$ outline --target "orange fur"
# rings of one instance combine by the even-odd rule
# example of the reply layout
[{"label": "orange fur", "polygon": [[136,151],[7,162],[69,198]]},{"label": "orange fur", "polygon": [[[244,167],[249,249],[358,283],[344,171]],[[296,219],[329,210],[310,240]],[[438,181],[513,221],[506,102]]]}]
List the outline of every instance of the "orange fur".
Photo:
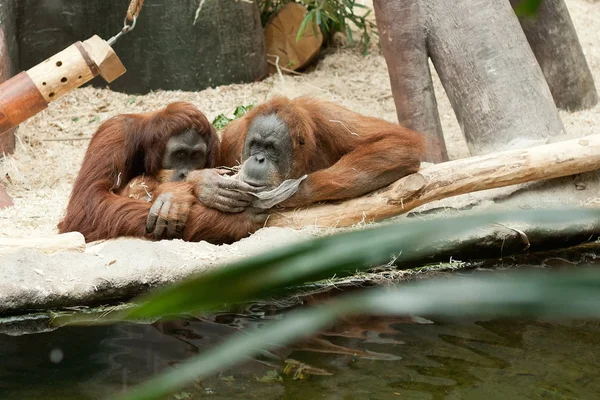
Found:
[{"label": "orange fur", "polygon": [[365,116],[333,103],[306,97],[292,99],[278,97],[254,108],[242,118],[229,124],[222,135],[220,156],[217,165],[234,166],[241,162],[243,145],[249,125],[256,116],[274,113],[288,125],[293,144],[293,166],[292,175],[285,178],[297,178],[308,173],[307,179],[300,185],[299,191],[282,205],[290,207],[302,206],[321,201],[338,200],[359,196],[386,185],[404,176],[417,171],[424,153],[424,139],[421,134],[396,124],[372,117]]},{"label": "orange fur", "polygon": [[[116,116],[103,123],[95,133],[86,152],[80,171],[74,185],[64,219],[58,224],[59,233],[74,231],[80,231],[88,241],[126,236],[148,237],[145,227],[151,204],[146,201],[121,195],[133,178],[142,175],[153,177],[159,173],[166,144],[171,137],[193,127],[208,138],[208,148],[207,167],[213,167],[219,155],[218,138],[214,129],[203,114],[190,103],[178,102],[171,104],[159,111],[142,114],[125,114]],[[189,201],[189,196],[182,195],[181,201]]]}]

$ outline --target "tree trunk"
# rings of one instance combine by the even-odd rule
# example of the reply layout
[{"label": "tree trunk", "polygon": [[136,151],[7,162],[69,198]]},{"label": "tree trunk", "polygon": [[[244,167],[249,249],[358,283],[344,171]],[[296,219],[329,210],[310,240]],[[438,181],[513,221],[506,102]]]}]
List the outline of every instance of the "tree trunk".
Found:
[{"label": "tree trunk", "polygon": [[442,0],[427,0],[430,55],[468,142],[472,154],[476,155],[513,147],[527,147],[534,143],[541,143],[562,133],[564,129],[543,74],[509,3],[505,1],[487,0],[460,0],[449,2]]},{"label": "tree trunk", "polygon": [[[18,58],[17,34],[15,20],[16,22],[16,0],[0,0],[0,83],[4,82],[16,74],[18,67],[17,63]],[[14,137],[15,128],[4,132],[0,132],[0,156],[3,154],[12,154],[15,146],[15,135]]]},{"label": "tree trunk", "polygon": [[592,171],[600,168],[600,135],[594,135],[576,139],[555,143],[524,150],[514,150],[451,161],[424,168],[417,173],[406,176],[386,187],[366,195],[342,202],[322,204],[299,210],[290,210],[271,214],[266,225],[299,228],[309,225],[317,225],[323,227],[345,227],[364,222],[374,222],[405,213],[417,207],[429,202],[462,194],[539,180],[543,180]]},{"label": "tree trunk", "polygon": [[[144,5],[134,30],[120,39],[114,46],[117,53],[129,72],[110,85],[111,89],[128,93],[147,93],[153,90],[199,90],[209,87],[232,83],[251,82],[265,77],[268,71],[263,34],[258,7],[255,2],[228,0],[183,0],[177,1],[155,0]],[[44,0],[21,0],[18,5],[19,17],[19,32],[21,69],[28,69],[79,40],[84,40],[96,34],[107,40],[122,29],[128,2],[120,0],[90,1]],[[99,86],[107,86],[100,78],[92,82]]]},{"label": "tree trunk", "polygon": [[426,151],[425,161],[437,163],[447,161],[448,157],[441,127],[428,59],[426,42],[427,38],[420,8],[419,1],[410,1],[374,0],[373,4],[376,17],[382,50],[386,60],[388,69],[399,122],[402,125],[425,134],[428,140]]},{"label": "tree trunk", "polygon": [[[598,96],[594,82],[564,0],[543,0],[535,17],[519,17],[522,28],[544,74],[557,107],[571,111],[586,109],[594,106],[598,101]],[[523,0],[510,0],[513,7]]]}]

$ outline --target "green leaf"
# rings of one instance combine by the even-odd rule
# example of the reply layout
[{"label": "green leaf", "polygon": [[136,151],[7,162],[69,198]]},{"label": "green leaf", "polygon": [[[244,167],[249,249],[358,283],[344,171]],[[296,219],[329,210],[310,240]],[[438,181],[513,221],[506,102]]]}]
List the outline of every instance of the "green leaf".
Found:
[{"label": "green leaf", "polygon": [[248,105],[240,105],[235,108],[234,113],[234,118],[230,118],[223,114],[218,114],[212,122],[212,124],[217,130],[221,130],[226,127],[229,123],[235,119],[239,118],[246,114],[249,110],[253,108],[253,104]]},{"label": "green leaf", "polygon": [[540,6],[541,6],[542,0],[524,0],[513,9],[518,17],[528,17],[535,16]]},{"label": "green leaf", "polygon": [[240,105],[234,110],[234,114],[235,118],[239,118],[243,116],[255,106],[252,104],[248,105]]},{"label": "green leaf", "polygon": [[534,224],[542,227],[556,223],[572,224],[576,221],[596,222],[600,215],[600,211],[591,209],[512,211],[434,220],[415,220],[320,238],[277,249],[215,269],[142,298],[142,303],[122,314],[110,314],[117,318],[150,318],[170,314],[221,309],[226,305],[274,295],[287,288],[336,276],[341,277],[388,263],[392,260],[400,267],[411,267],[411,261],[435,254],[440,251],[453,249],[458,238],[474,229],[493,223],[510,224],[515,221]]},{"label": "green leaf", "polygon": [[287,344],[318,331],[335,319],[348,314],[375,313],[379,315],[422,315],[433,316],[440,315],[456,317],[467,316],[489,317],[508,316],[587,317],[600,317],[600,268],[584,269],[580,267],[572,270],[552,271],[539,270],[533,271],[488,272],[466,277],[457,276],[447,279],[432,279],[399,285],[396,289],[378,288],[347,294],[325,304],[288,313],[283,319],[230,337],[222,344],[207,351],[173,370],[164,373],[154,380],[136,388],[119,399],[140,400],[161,398],[198,380],[206,378],[260,353],[263,349]]},{"label": "green leaf", "polygon": [[223,114],[218,114],[212,122],[212,125],[216,128],[214,129],[220,130],[224,128],[227,124],[233,120],[227,117]]},{"label": "green leaf", "polygon": [[319,27],[318,23],[314,22],[313,23],[312,25],[314,37],[319,37],[319,33],[318,29]]},{"label": "green leaf", "polygon": [[346,26],[347,32],[348,41],[349,45],[353,45],[354,43],[352,32],[351,28],[348,26]]},{"label": "green leaf", "polygon": [[299,42],[303,35],[307,25],[312,19],[313,17],[313,11],[311,11],[307,13],[307,14],[304,18],[301,24],[297,34],[296,41]]}]

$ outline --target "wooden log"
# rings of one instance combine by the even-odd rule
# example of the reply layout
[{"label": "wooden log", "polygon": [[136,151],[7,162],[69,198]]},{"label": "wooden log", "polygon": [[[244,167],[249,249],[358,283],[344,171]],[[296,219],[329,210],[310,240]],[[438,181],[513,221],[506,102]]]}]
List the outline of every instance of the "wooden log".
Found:
[{"label": "wooden log", "polygon": [[50,102],[55,100],[99,75],[103,77],[109,82],[123,74],[126,70],[111,47],[103,40],[96,35],[82,43],[78,42],[26,71],[22,72],[0,85],[0,133],[9,130],[45,109]]},{"label": "wooden log", "polygon": [[362,222],[374,222],[405,213],[426,203],[457,195],[539,180],[551,179],[600,169],[600,134],[521,150],[513,150],[441,163],[424,168],[417,173],[406,176],[384,188],[361,197],[341,202],[323,204],[304,209],[283,211],[271,214],[266,226],[276,226],[300,228],[309,225],[316,225],[324,227],[346,227]]},{"label": "wooden log", "polygon": [[313,28],[313,21],[309,22],[305,27],[300,40],[298,42],[296,39],[307,11],[305,7],[298,3],[292,2],[287,4],[276,13],[266,25],[264,30],[266,51],[271,63],[269,69],[271,73],[277,72],[277,67],[295,71],[306,67],[319,53],[323,43],[323,35],[319,26],[316,27],[318,36],[315,36]]},{"label": "wooden log", "polygon": [[0,238],[0,255],[8,254],[17,252],[22,249],[32,249],[49,254],[62,251],[84,252],[86,247],[85,238],[80,232],[70,232],[68,233],[44,237],[32,238]]}]

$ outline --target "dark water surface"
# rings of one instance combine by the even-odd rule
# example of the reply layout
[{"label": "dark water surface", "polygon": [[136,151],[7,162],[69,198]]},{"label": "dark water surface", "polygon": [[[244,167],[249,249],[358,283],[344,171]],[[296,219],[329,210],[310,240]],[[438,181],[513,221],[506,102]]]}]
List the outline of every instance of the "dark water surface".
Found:
[{"label": "dark water surface", "polygon": [[[600,321],[550,321],[513,319],[493,320],[430,320],[419,318],[360,317],[347,319],[333,325],[326,331],[300,343],[268,352],[257,358],[179,392],[171,399],[345,399],[600,399]],[[283,317],[276,309],[255,305],[250,311],[150,324],[125,324],[97,327],[66,327],[50,332],[18,336],[0,335],[0,399],[92,399],[103,398],[139,383],[218,343],[228,335],[244,329],[259,329],[266,320]]]}]

